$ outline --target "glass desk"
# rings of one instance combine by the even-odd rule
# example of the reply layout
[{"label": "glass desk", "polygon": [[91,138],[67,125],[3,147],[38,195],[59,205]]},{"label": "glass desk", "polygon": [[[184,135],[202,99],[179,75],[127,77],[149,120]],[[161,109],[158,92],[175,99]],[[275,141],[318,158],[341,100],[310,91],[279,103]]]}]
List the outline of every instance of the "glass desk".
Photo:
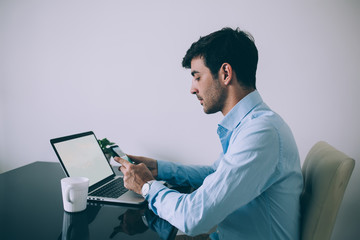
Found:
[{"label": "glass desk", "polygon": [[68,213],[63,210],[60,179],[66,177],[59,163],[51,162],[37,162],[0,174],[0,240],[15,239],[36,239],[38,240],[45,239],[49,240],[54,239],[68,240],[73,239],[79,240],[84,239],[140,239],[174,239],[177,231],[176,228],[154,214],[148,209],[146,203],[139,207],[135,207],[128,205],[112,205],[88,201],[88,205],[85,211],[78,213]]}]

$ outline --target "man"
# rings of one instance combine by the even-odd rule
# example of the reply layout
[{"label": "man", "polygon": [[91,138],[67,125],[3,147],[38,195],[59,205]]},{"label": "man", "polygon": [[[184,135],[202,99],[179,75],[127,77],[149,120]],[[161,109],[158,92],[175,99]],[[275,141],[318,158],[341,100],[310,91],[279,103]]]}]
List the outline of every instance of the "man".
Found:
[{"label": "man", "polygon": [[[300,210],[299,197],[302,190],[302,178],[298,151],[291,131],[284,121],[265,104],[256,89],[255,79],[258,57],[258,52],[251,36],[243,31],[226,28],[201,38],[190,47],[182,61],[184,68],[191,68],[192,80],[191,93],[196,95],[203,107],[205,113],[209,114],[221,111],[224,117],[218,126],[218,133],[223,151],[212,166],[189,166],[142,157],[130,156],[139,165],[135,165],[119,158],[115,160],[123,165],[119,168],[124,174],[125,187],[143,195],[146,199],[151,210],[188,235],[196,235],[207,232],[216,225],[218,230],[210,235],[211,239],[277,239],[299,239]],[[172,184],[193,186],[196,190],[190,194],[182,194],[166,187],[155,179],[165,180]]]}]

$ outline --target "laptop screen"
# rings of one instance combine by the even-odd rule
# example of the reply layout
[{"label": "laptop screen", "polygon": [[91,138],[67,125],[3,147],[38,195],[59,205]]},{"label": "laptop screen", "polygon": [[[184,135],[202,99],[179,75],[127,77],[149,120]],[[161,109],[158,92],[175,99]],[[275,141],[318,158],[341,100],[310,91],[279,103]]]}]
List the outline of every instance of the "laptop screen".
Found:
[{"label": "laptop screen", "polygon": [[54,143],[53,145],[57,152],[67,172],[70,177],[80,176],[89,178],[89,186],[90,186],[112,175],[113,172],[94,135],[91,134],[83,136]]}]

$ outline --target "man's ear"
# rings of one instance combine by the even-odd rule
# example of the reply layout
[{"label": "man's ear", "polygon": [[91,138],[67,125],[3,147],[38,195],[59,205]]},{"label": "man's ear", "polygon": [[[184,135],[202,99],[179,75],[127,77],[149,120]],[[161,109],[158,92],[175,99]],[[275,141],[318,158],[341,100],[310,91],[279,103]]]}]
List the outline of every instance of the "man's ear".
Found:
[{"label": "man's ear", "polygon": [[219,75],[223,78],[221,79],[222,81],[226,86],[230,84],[233,77],[233,73],[231,65],[228,63],[223,63],[220,70],[221,71],[221,75]]}]

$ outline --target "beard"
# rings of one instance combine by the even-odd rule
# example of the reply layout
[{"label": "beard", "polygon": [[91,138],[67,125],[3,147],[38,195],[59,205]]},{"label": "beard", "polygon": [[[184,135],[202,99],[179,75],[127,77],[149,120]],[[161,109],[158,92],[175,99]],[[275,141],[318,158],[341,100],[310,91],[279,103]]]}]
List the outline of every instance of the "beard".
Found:
[{"label": "beard", "polygon": [[225,90],[220,84],[218,79],[214,79],[215,84],[206,92],[205,91],[204,97],[197,98],[204,100],[203,101],[203,109],[206,114],[212,114],[223,110],[227,96],[227,92]]}]

